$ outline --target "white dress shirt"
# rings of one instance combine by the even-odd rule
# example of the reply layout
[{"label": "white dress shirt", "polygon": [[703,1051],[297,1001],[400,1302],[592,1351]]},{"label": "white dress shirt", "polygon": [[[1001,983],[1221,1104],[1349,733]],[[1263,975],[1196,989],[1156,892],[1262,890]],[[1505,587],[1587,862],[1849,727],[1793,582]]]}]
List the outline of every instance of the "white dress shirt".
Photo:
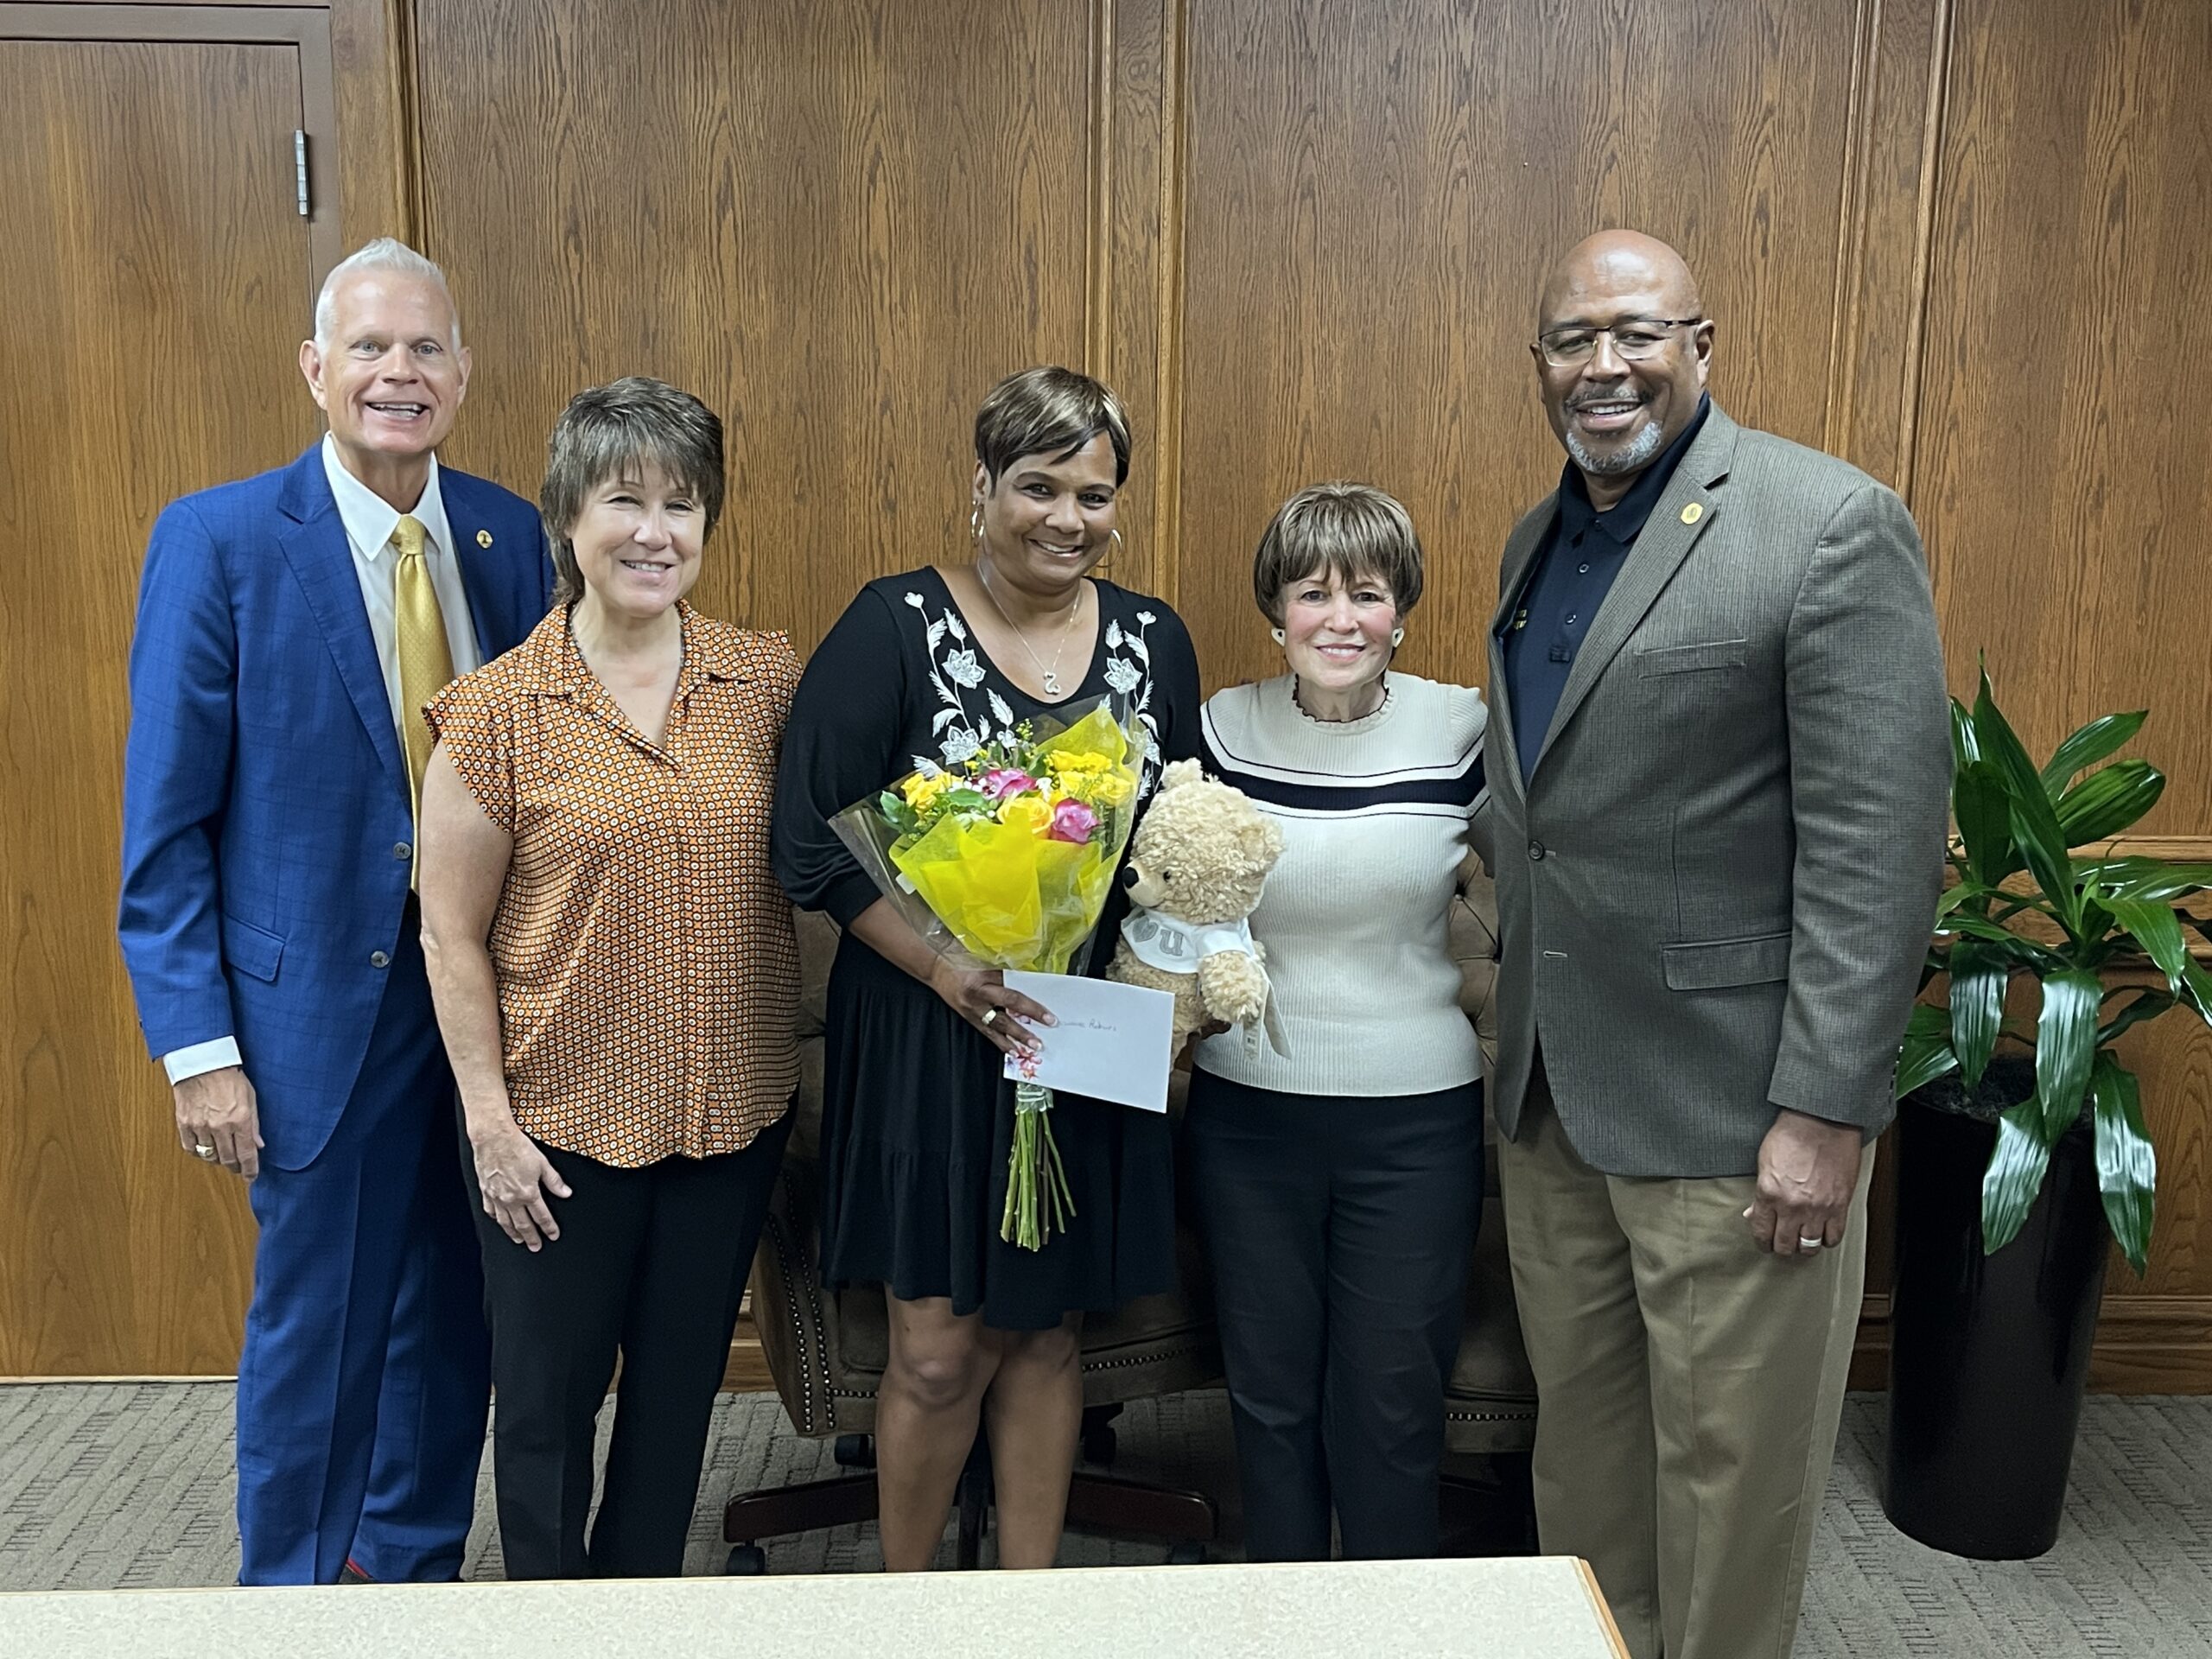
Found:
[{"label": "white dress shirt", "polygon": [[[402,693],[395,641],[395,582],[397,555],[391,542],[401,514],[343,467],[334,439],[327,433],[321,448],[324,467],[353,556],[366,615],[384,677],[402,754],[406,747],[401,721]],[[433,454],[423,493],[412,514],[425,528],[425,556],[443,618],[455,677],[474,671],[482,663],[442,499],[438,463]],[[164,1067],[173,1084],[204,1072],[243,1064],[235,1037],[226,1036],[172,1052],[163,1058]]]}]

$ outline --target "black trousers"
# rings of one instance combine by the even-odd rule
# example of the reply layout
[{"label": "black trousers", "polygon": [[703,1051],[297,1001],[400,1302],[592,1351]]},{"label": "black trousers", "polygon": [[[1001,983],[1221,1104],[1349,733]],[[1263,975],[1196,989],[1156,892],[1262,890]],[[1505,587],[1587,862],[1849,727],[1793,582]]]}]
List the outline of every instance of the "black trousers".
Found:
[{"label": "black trousers", "polygon": [[[542,1147],[573,1194],[548,1200],[562,1234],[535,1254],[508,1239],[482,1208],[472,1157],[462,1149],[482,1251],[492,1345],[496,1499],[507,1578],[678,1577],[697,1492],[710,1414],[791,1124],[788,1113],[741,1152],[698,1160],[675,1156],[641,1168],[618,1168],[556,1147]],[[596,1423],[619,1353],[622,1368],[601,1506],[587,1544]]]},{"label": "black trousers", "polygon": [[1333,1510],[1346,1559],[1433,1556],[1439,1542],[1438,1488],[1444,1447],[1443,1392],[1461,1333],[1465,1287],[1482,1202],[1481,1084],[1408,1097],[1322,1097],[1254,1089],[1194,1071],[1185,1119],[1193,1178],[1212,1270],[1243,1497],[1246,1554],[1253,1561],[1327,1559]]}]

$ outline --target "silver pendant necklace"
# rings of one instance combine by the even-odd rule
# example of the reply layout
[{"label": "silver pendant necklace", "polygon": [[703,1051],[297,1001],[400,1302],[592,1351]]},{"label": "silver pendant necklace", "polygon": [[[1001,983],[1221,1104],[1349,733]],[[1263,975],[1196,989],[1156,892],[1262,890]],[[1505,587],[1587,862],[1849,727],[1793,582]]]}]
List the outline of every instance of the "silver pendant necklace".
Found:
[{"label": "silver pendant necklace", "polygon": [[975,567],[980,585],[1003,623],[1014,632],[1039,674],[1046,697],[1057,701],[1063,696],[1057,672],[1076,620],[1080,613],[1083,594],[1080,587],[1069,609],[1067,622],[1064,625],[1052,664],[1048,666],[1039,657],[1025,632],[1014,622],[995,594],[984,562],[979,557]]}]

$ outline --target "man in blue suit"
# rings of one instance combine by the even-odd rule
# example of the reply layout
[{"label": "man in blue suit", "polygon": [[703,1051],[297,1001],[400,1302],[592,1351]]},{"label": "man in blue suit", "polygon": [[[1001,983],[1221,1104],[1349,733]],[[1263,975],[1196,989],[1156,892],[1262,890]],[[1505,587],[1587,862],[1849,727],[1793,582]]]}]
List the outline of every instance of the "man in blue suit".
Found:
[{"label": "man in blue suit", "polygon": [[242,1583],[454,1579],[472,1514],[489,1388],[479,1256],[459,1167],[452,1082],[432,1012],[412,888],[416,804],[429,743],[419,706],[445,682],[518,644],[545,612],[550,576],[537,514],[509,491],[438,466],[434,454],[464,399],[470,365],[442,273],[409,247],[380,238],[337,266],[324,286],[299,363],[329,428],[322,441],[286,467],[177,499],[158,517],[146,556],[131,661],[119,933],[147,1041],[171,1079],[181,1147],[245,1179],[260,1232],[236,1402]]}]

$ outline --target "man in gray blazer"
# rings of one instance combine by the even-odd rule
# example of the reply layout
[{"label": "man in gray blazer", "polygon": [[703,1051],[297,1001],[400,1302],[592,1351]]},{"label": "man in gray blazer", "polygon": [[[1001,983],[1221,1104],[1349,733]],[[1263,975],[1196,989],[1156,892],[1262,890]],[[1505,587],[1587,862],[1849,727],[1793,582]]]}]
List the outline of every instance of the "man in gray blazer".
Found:
[{"label": "man in gray blazer", "polygon": [[1491,834],[1502,938],[1499,1058],[1491,1084],[1519,1309],[1540,1391],[1535,1497],[1543,1548],[1589,1559],[1637,1659],[1775,1659],[1789,1652],[1861,1301],[1871,1141],[1891,1117],[1891,1076],[1941,886],[1949,763],[1943,664],[1918,535],[1897,495],[1843,461],[1733,423],[1705,393],[1715,332],[1680,255],[1651,238],[1611,231],[1578,245],[1546,284],[1534,354],[1547,413],[1570,459],[1559,487],[1508,538],[1490,651]]}]

